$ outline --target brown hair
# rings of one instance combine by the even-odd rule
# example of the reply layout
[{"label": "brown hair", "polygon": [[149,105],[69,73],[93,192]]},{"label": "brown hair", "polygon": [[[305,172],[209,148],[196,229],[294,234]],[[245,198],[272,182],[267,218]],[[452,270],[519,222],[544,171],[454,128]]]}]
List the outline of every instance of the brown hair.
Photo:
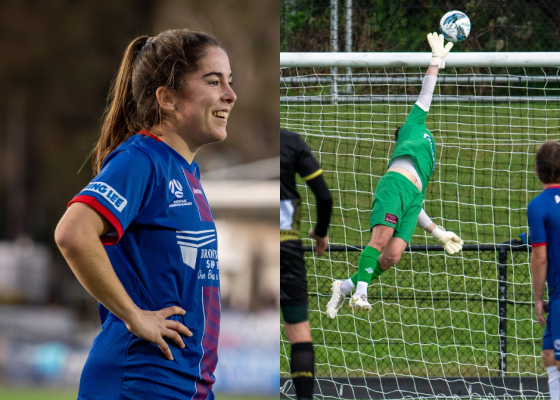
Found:
[{"label": "brown hair", "polygon": [[118,72],[109,92],[109,103],[105,111],[100,137],[92,152],[92,163],[94,174],[98,174],[104,161],[108,155],[131,136],[142,130],[148,130],[162,121],[163,114],[156,97],[156,90],[162,86],[175,91],[181,89],[182,78],[185,73],[196,71],[200,60],[209,46],[222,47],[218,40],[211,34],[182,29],[164,31],[155,37],[141,36],[132,41],[126,50]]},{"label": "brown hair", "polygon": [[542,183],[547,184],[556,183],[560,183],[560,144],[555,141],[547,141],[537,150],[536,156],[537,174]]}]

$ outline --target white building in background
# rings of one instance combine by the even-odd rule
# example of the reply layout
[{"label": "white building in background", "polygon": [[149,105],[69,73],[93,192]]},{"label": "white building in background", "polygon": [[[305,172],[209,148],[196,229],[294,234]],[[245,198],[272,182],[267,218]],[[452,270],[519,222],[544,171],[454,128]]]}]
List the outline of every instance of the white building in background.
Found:
[{"label": "white building in background", "polygon": [[279,309],[280,271],[279,231],[278,226],[279,204],[279,156],[268,159],[202,174],[201,182],[215,219],[218,236],[218,250],[219,254],[222,302],[223,306],[241,309],[247,311],[272,306]]}]

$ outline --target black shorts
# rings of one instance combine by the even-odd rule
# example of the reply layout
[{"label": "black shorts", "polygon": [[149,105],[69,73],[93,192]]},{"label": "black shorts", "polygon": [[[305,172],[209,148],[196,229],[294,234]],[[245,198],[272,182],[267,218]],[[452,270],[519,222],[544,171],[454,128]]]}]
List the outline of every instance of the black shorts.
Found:
[{"label": "black shorts", "polygon": [[304,254],[301,241],[288,240],[280,243],[281,255],[280,288],[280,304],[284,306],[307,306],[308,302],[307,293],[307,280],[305,264],[303,254]]}]

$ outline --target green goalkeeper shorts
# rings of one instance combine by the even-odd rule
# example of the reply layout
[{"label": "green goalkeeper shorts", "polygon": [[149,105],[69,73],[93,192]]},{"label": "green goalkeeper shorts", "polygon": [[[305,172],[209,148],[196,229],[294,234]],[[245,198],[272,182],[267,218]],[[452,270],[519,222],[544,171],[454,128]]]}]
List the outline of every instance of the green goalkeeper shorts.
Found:
[{"label": "green goalkeeper shorts", "polygon": [[372,208],[372,213],[370,219],[370,229],[379,224],[388,226],[395,229],[394,237],[398,237],[409,243],[412,237],[417,224],[418,216],[423,206],[424,196],[412,182],[404,176],[397,172],[389,171],[379,180],[374,197]]}]

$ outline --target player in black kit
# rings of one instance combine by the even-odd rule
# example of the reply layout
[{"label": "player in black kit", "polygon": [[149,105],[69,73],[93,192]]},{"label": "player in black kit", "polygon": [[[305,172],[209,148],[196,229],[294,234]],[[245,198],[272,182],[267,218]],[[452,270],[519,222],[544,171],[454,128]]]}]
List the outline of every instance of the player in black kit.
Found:
[{"label": "player in black kit", "polygon": [[307,314],[307,283],[305,265],[300,234],[301,200],[296,187],[296,172],[304,180],[314,193],[317,205],[317,224],[308,234],[316,241],[315,252],[321,256],[327,248],[328,240],[327,234],[332,208],[332,198],[322,175],[322,171],[319,164],[306,144],[297,133],[281,129],[281,200],[280,205],[281,291],[280,303],[284,319],[284,328],[291,346],[291,355],[290,368],[298,400],[312,399],[314,383],[314,356],[309,322]]}]

